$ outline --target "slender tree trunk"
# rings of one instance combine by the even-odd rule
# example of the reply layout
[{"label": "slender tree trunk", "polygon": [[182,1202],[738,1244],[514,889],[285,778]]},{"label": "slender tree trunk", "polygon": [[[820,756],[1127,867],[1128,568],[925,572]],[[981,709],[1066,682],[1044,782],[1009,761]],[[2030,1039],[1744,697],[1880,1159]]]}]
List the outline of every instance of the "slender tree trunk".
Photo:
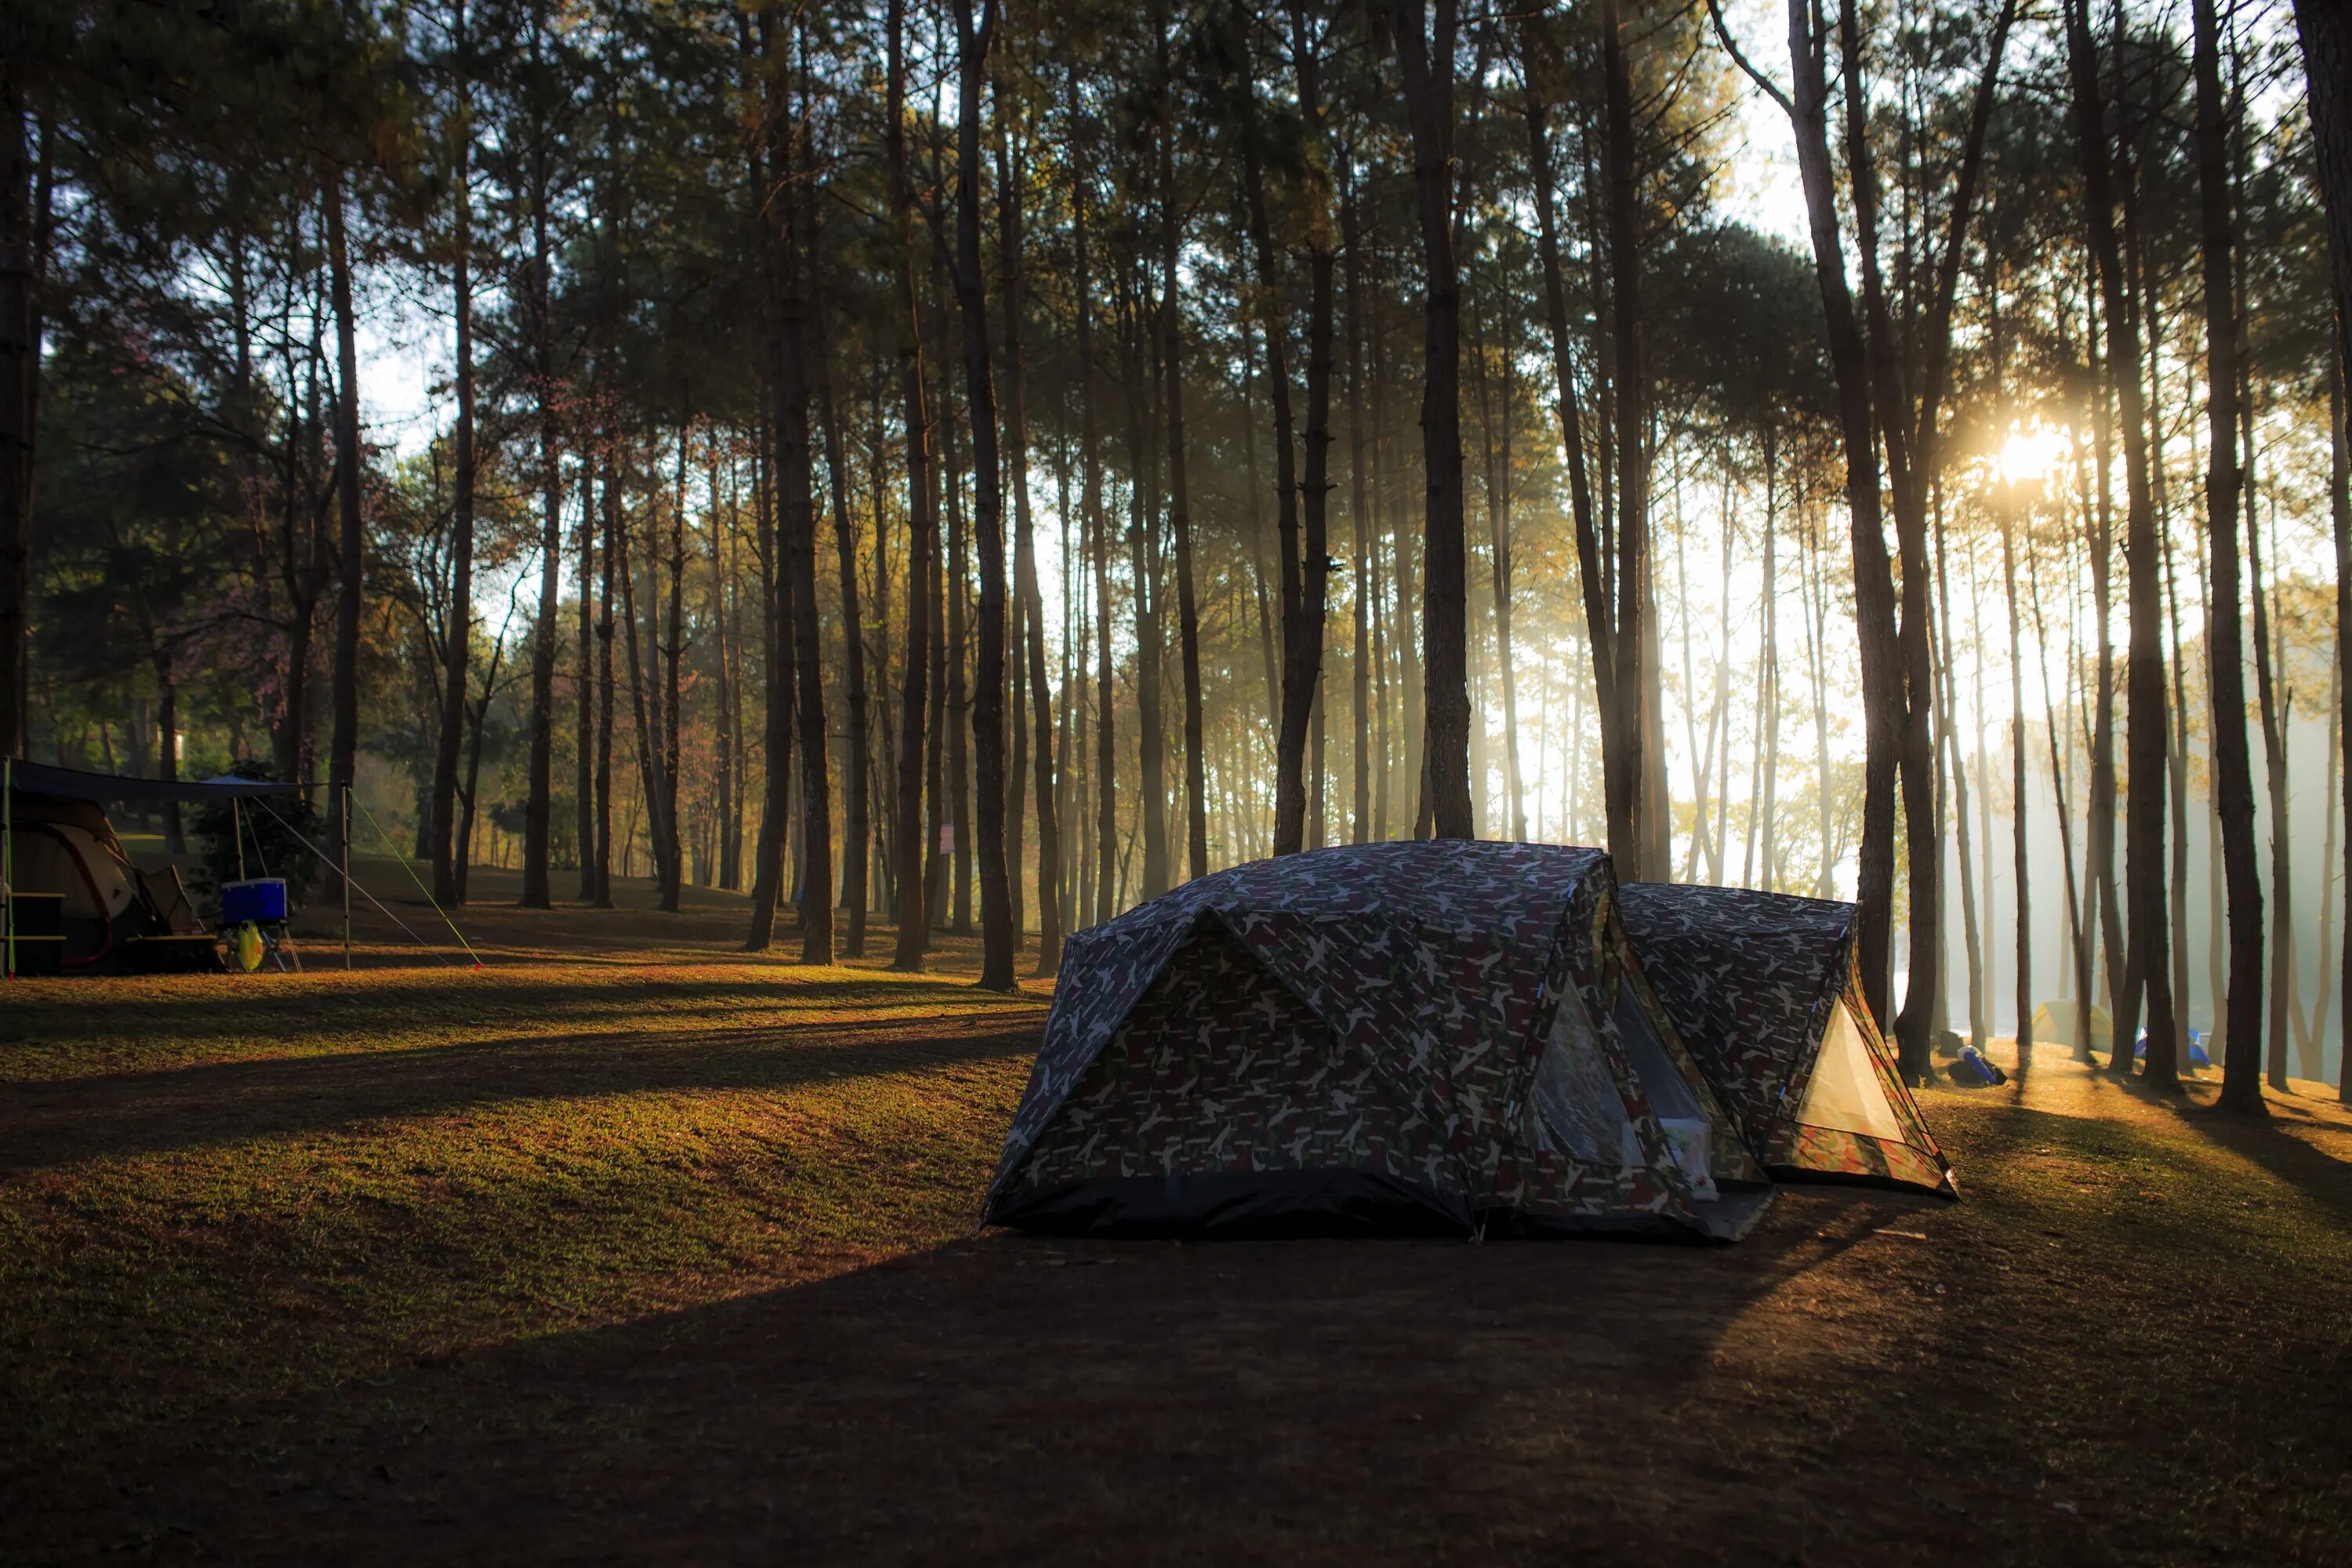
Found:
[{"label": "slender tree trunk", "polygon": [[2019,569],[2016,548],[2017,502],[2010,496],[2000,509],[2002,552],[2008,616],[2011,709],[2010,741],[2011,754],[2013,877],[2015,884],[2015,1034],[2018,1070],[2021,1081],[2031,1070],[2034,998],[2032,988],[2031,894],[2032,868],[2028,826],[2029,812],[2021,627],[2017,588]]},{"label": "slender tree trunk", "polygon": [[1605,758],[1631,743],[1616,731],[1621,711],[1616,696],[1616,616],[1603,563],[1605,552],[1586,462],[1586,443],[1576,382],[1554,193],[1554,177],[1543,93],[1529,93],[1527,113],[1548,327],[1557,382],[1557,401],[1569,473],[1582,609],[1604,753],[1603,778],[1608,803],[1607,836],[1612,851],[1627,857],[1622,866],[1637,864],[1639,847],[1627,803],[1618,797],[1623,770],[1612,773]]},{"label": "slender tree trunk", "polygon": [[1116,913],[1110,868],[1117,861],[1116,758],[1108,538],[1102,501],[1099,455],[1098,401],[1096,390],[1087,222],[1088,206],[1085,152],[1078,140],[1077,68],[1073,61],[1066,85],[1073,227],[1073,300],[1079,384],[1079,450],[1082,467],[1082,508],[1092,562],[1095,594],[1093,623],[1096,643],[1096,750],[1094,764],[1097,804],[1091,922],[1105,922]]},{"label": "slender tree trunk", "polygon": [[[542,119],[535,127],[529,155],[532,258],[529,280],[534,402],[536,405],[543,516],[539,605],[534,626],[520,908],[545,909],[551,907],[551,755],[563,531],[560,434],[554,411],[551,302],[551,256],[548,230],[550,130]],[[545,19],[542,5],[533,5],[529,24],[533,64],[541,63]]]},{"label": "slender tree trunk", "polygon": [[1618,0],[1603,0],[1600,12],[1604,85],[1602,153],[1606,195],[1606,245],[1612,291],[1615,516],[1612,691],[1618,747],[1603,759],[1604,775],[1613,775],[1611,845],[1621,876],[1630,879],[1667,875],[1669,802],[1651,788],[1660,772],[1664,735],[1654,731],[1654,688],[1657,680],[1648,616],[1653,596],[1648,512],[1650,418],[1637,215],[1639,199],[1630,68],[1625,48],[1624,22]]},{"label": "slender tree trunk", "polygon": [[1276,502],[1277,591],[1282,631],[1281,676],[1276,708],[1275,855],[1295,854],[1304,847],[1307,798],[1304,766],[1315,670],[1319,662],[1319,644],[1304,653],[1296,647],[1306,591],[1301,556],[1298,479],[1288,360],[1289,301],[1280,260],[1273,243],[1256,108],[1254,100],[1245,110],[1242,136],[1248,223],[1257,266],[1259,294],[1255,313],[1264,334],[1267,383],[1274,433]]},{"label": "slender tree trunk", "polygon": [[[1823,299],[1830,356],[1837,384],[1853,561],[1864,724],[1864,798],[1857,876],[1857,958],[1865,1000],[1883,1027],[1894,1018],[1890,992],[1896,776],[1906,719],[1890,558],[1886,550],[1878,450],[1882,419],[1895,414],[1874,406],[1872,358],[1849,287],[1827,132],[1826,39],[1815,26],[1810,7],[1794,0],[1789,5],[1792,90],[1790,105],[1819,287]],[[1874,187],[1868,165],[1850,159],[1863,251],[1875,246]],[[1849,1],[1842,9],[1844,47],[1858,51]]]},{"label": "slender tree trunk", "polygon": [[[1199,616],[1196,596],[1183,401],[1184,351],[1178,261],[1181,239],[1173,157],[1176,132],[1172,66],[1170,60],[1170,23],[1164,0],[1157,7],[1160,94],[1159,161],[1162,290],[1160,331],[1165,365],[1171,533],[1173,537],[1178,595],[1181,672],[1183,685],[1188,872],[1195,880],[1208,874],[1206,792]],[[1328,270],[1327,259],[1323,301],[1328,341]],[[1319,521],[1319,498],[1309,493],[1309,509]],[[1310,473],[1314,447],[1310,432]]]},{"label": "slender tree trunk", "polygon": [[974,740],[978,751],[976,784],[982,936],[982,988],[1009,992],[1018,989],[1013,971],[1018,936],[1013,926],[1006,848],[1005,734],[1005,560],[996,405],[989,347],[981,244],[981,109],[988,53],[995,39],[999,16],[996,0],[987,0],[976,30],[971,0],[956,0],[961,64],[958,177],[958,285],[975,467],[975,529],[981,559]]},{"label": "slender tree trunk", "polygon": [[1957,680],[1952,669],[1953,653],[1947,543],[1940,497],[1935,510],[1937,589],[1941,613],[1940,666],[1942,674],[1942,698],[1939,715],[1951,785],[1967,973],[1970,1042],[1981,1051],[1989,1047],[1991,1036],[1984,1006],[1984,945],[1979,930],[1970,833],[1969,783],[1955,721]]},{"label": "slender tree trunk", "polygon": [[[856,560],[856,531],[849,503],[849,478],[829,353],[819,361],[825,457],[832,505],[843,641],[843,681],[847,729],[841,902],[848,919],[841,952],[845,959],[865,957],[872,837],[870,816],[870,710],[864,626]],[[874,518],[878,549],[883,521],[878,508]]]},{"label": "slender tree trunk", "polygon": [[2138,317],[2131,303],[2115,224],[2113,184],[2103,105],[2089,37],[2085,0],[2073,0],[2067,31],[2092,244],[2107,334],[2105,359],[2119,409],[2126,471],[2126,563],[2130,628],[2126,672],[2129,709],[2127,763],[2133,784],[2127,805],[2126,877],[2128,901],[2126,991],[2115,1012],[2112,1070],[2121,1077],[2131,1073],[2140,997],[2147,1004],[2148,1049],[2145,1076],[2151,1088],[2170,1089],[2178,1084],[2164,843],[2167,728],[2159,546],[2152,495]]},{"label": "slender tree trunk", "polygon": [[[2330,0],[2296,0],[2294,8],[2305,72],[2307,109],[2313,130],[2313,147],[2330,242],[2336,334],[2336,362],[2331,406],[2333,462],[2330,505],[2336,561],[2339,666],[2352,634],[2352,490],[2347,483],[2344,380],[2352,374],[2352,16]],[[2338,988],[2343,1010],[2339,1037],[2339,1099],[2352,1100],[2352,904],[2347,904]],[[2337,725],[2344,783],[2344,889],[2352,900],[2352,715],[2342,710],[2352,699],[2338,682]]]},{"label": "slender tree trunk", "polygon": [[1390,12],[1412,131],[1416,195],[1423,263],[1425,332],[1422,421],[1426,489],[1423,571],[1425,703],[1424,788],[1435,837],[1464,839],[1475,836],[1468,762],[1471,717],[1467,689],[1466,579],[1462,450],[1459,427],[1460,285],[1453,234],[1456,0],[1434,0],[1433,26],[1419,0],[1391,0]]},{"label": "slender tree trunk", "polygon": [[[1055,734],[1047,686],[1041,595],[1035,563],[1028,468],[1030,458],[1026,401],[1023,185],[1027,174],[1025,150],[1018,160],[1010,153],[1006,121],[1017,110],[1007,103],[1007,79],[1001,74],[997,83],[996,159],[1000,261],[1005,328],[1007,472],[1012,484],[1015,515],[1014,587],[1025,632],[1026,679],[1031,711],[1038,841],[1039,978],[1052,975],[1058,968],[1062,941],[1064,896],[1055,748]],[[1019,856],[1013,857],[1013,886],[1018,890]],[[1066,580],[1070,566],[1066,535],[1062,562]],[[1016,796],[1022,785],[1017,768],[1011,786]],[[1024,717],[1016,710],[1012,719],[1017,734]],[[1020,660],[1024,650],[1017,647],[1012,657]]]},{"label": "slender tree trunk", "polygon": [[[971,524],[965,509],[964,472],[954,420],[945,420],[942,446],[948,569],[942,583],[941,620],[947,634],[940,661],[934,666],[942,705],[939,712],[949,848],[940,857],[942,905],[934,923],[946,923],[959,935],[972,931],[972,794]],[[944,410],[952,401],[945,387],[961,346],[949,344],[948,329],[956,322],[960,292],[951,282],[952,251],[944,237],[933,253],[939,296],[940,403]],[[965,416],[976,422],[967,388]]]},{"label": "slender tree trunk", "polygon": [[593,456],[584,449],[579,458],[581,508],[577,545],[579,560],[575,771],[577,856],[580,873],[579,900],[593,904],[598,896],[593,754],[596,742],[594,647],[596,643],[594,582],[596,490]]},{"label": "slender tree trunk", "polygon": [[593,907],[612,909],[613,796],[612,792],[612,758],[615,708],[615,678],[614,654],[616,574],[625,569],[621,561],[619,483],[609,430],[606,435],[602,491],[603,530],[598,619],[595,630],[599,658],[594,789],[596,804]]},{"label": "slender tree trunk", "polygon": [[[0,756],[29,756],[33,521],[42,366],[41,232],[47,226],[50,178],[47,127],[36,124],[23,74],[12,66],[0,68]],[[338,184],[330,189],[331,252],[337,268],[339,307],[348,296]],[[348,373],[342,384],[347,397],[353,382]]]},{"label": "slender tree trunk", "polygon": [[916,202],[905,139],[904,0],[888,0],[886,116],[887,157],[895,191],[897,274],[895,290],[904,308],[897,325],[907,448],[908,528],[906,664],[901,700],[896,835],[898,853],[896,946],[892,969],[919,972],[926,947],[926,901],[924,883],[924,751],[929,631],[926,622],[931,599],[930,573],[935,544],[929,474],[931,428],[926,403],[919,292],[916,281],[914,223]]},{"label": "slender tree trunk", "polygon": [[[453,191],[455,199],[453,292],[457,417],[453,437],[456,483],[450,545],[450,583],[445,629],[441,722],[431,790],[429,838],[435,898],[446,905],[463,901],[454,858],[454,815],[467,699],[472,620],[472,580],[476,506],[475,405],[472,318],[469,109],[461,101],[454,114],[458,122]],[[456,53],[460,60],[458,97],[466,96],[466,12],[462,0],[455,8]]]},{"label": "slender tree trunk", "polygon": [[[2273,654],[2272,594],[2264,586],[2254,458],[2254,426],[2251,406],[2242,406],[2240,416],[2245,447],[2245,516],[2249,597],[2251,602],[2258,710],[2263,742],[2270,831],[2270,899],[2277,918],[2268,951],[2270,1002],[2265,1019],[2263,1073],[2268,1086],[2282,1094],[2289,1091],[2287,1052],[2291,1013],[2299,1006],[2294,992],[2293,865],[2287,725],[2292,721],[2292,692],[2280,689],[2281,658]],[[2242,367],[2241,397],[2247,396]]]},{"label": "slender tree trunk", "polygon": [[[358,662],[365,557],[361,507],[362,452],[359,437],[356,324],[342,181],[340,171],[331,175],[324,195],[331,300],[337,325],[336,489],[338,510],[336,643],[331,681],[332,724],[330,745],[329,784],[347,789],[354,780],[358,726]],[[340,864],[345,852],[346,813],[330,812],[329,858]],[[25,461],[29,471],[31,449],[28,421]],[[29,531],[29,504],[20,526]],[[17,690],[23,690],[22,668],[18,669]]]},{"label": "slender tree trunk", "polygon": [[2193,0],[2197,164],[2200,196],[2200,246],[2208,338],[2208,521],[2211,563],[2208,628],[2212,742],[2227,890],[2230,945],[2222,1105],[2243,1115],[2266,1115],[2261,1091],[2263,897],[2255,858],[2252,771],[2245,731],[2237,511],[2242,478],[2236,454],[2241,323],[2235,318],[2234,240],[2229,175],[2229,115],[2222,95],[2214,0]]},{"label": "slender tree trunk", "polygon": [[1350,512],[1354,550],[1354,650],[1351,693],[1354,745],[1351,843],[1361,845],[1371,836],[1371,680],[1373,658],[1371,623],[1373,597],[1370,565],[1373,540],[1366,469],[1367,447],[1364,412],[1364,289],[1362,258],[1363,235],[1358,193],[1359,178],[1350,154],[1343,212],[1346,301],[1348,434],[1349,447]]},{"label": "slender tree trunk", "polygon": [[[2346,901],[2336,986],[2342,1009],[2338,1036],[2338,1100],[2352,1103],[2352,689],[2342,678],[2344,663],[2352,657],[2352,431],[2347,431],[2352,414],[2347,384],[2352,377],[2352,346],[2343,331],[2345,312],[2352,306],[2352,237],[2338,229],[2332,243],[2337,244],[2338,351],[2332,382],[2330,507],[2336,566],[2336,659],[2331,719],[2336,734],[2336,763],[2342,811],[2340,840],[2344,857],[2340,883]],[[2347,209],[2344,216],[2352,219],[2352,145],[2336,152],[2342,164],[2329,177],[2340,177],[2339,187],[2331,187],[2331,202]],[[2352,113],[2340,79],[2330,89],[2339,119]],[[2346,66],[2347,39],[2337,35],[2336,69]],[[2337,132],[2352,141],[2352,127],[2337,126]],[[2319,961],[2324,964],[2328,957],[2323,942]],[[2316,30],[2305,23],[2306,37]]]}]

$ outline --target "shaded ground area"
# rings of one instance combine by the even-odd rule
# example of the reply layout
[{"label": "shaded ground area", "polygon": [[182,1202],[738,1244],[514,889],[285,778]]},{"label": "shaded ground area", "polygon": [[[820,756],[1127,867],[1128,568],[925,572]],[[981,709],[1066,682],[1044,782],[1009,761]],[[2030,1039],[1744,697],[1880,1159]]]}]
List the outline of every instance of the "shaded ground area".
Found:
[{"label": "shaded ground area", "polygon": [[0,1029],[0,1557],[274,1561],[738,1560],[1759,1563],[2343,1561],[2352,1546],[2352,1118],[2305,1095],[2261,1129],[2149,1100],[2045,1057],[2027,1089],[1926,1096],[1965,1185],[1960,1205],[1853,1190],[1792,1189],[1741,1247],[1513,1243],[1071,1245],[971,1230],[1042,1018],[1042,1003],[980,995],[960,982],[735,958],[719,932],[645,952],[593,949],[564,916],[515,917],[483,973],[45,984],[10,991]]}]

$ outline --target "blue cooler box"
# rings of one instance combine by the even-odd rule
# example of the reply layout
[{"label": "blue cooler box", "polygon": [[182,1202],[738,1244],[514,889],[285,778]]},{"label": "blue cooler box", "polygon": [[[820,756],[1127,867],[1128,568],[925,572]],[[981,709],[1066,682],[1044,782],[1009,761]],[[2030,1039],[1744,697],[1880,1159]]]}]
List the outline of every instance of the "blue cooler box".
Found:
[{"label": "blue cooler box", "polygon": [[219,889],[221,922],[226,926],[247,923],[284,923],[289,918],[286,880],[273,878],[245,880],[223,884]]}]

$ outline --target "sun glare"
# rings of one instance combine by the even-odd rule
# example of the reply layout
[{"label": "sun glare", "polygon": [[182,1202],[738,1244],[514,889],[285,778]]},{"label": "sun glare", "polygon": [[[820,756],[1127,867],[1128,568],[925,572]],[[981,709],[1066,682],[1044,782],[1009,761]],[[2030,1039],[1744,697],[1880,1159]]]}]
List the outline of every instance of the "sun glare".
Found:
[{"label": "sun glare", "polygon": [[2063,451],[2066,440],[2063,433],[2045,426],[2012,430],[1999,451],[1998,465],[2001,479],[2008,484],[2021,486],[2040,485]]}]

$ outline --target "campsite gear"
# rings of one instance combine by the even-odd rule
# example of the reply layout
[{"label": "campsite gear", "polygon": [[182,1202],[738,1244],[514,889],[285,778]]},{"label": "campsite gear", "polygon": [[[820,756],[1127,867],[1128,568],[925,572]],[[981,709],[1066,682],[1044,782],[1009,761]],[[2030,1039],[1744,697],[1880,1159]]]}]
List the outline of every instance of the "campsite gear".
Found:
[{"label": "campsite gear", "polygon": [[[47,892],[62,899],[62,971],[118,967],[139,973],[220,968],[215,937],[204,930],[173,868],[146,872],[130,861],[104,809],[109,803],[257,799],[293,793],[298,786],[239,779],[181,782],[117,777],[9,759],[0,780],[0,860],[10,886],[29,894]],[[18,973],[28,970],[20,952],[12,963]],[[11,931],[18,917],[12,909],[5,919]]]},{"label": "campsite gear", "polygon": [[1342,847],[1242,866],[1202,879],[1068,939],[1045,1037],[986,1202],[984,1221],[1067,1234],[1192,1236],[1291,1233],[1650,1231],[1733,1238],[1746,1230],[1770,1195],[1762,1173],[1650,994],[1617,919],[1615,879],[1607,856],[1592,849],[1445,840]]},{"label": "campsite gear", "polygon": [[194,932],[173,932],[130,937],[122,943],[120,964],[126,973],[144,974],[196,973],[219,973],[226,968],[215,934],[201,931]]},{"label": "campsite gear", "polygon": [[1956,1184],[1864,1002],[1855,954],[1853,904],[1743,889],[1634,882],[1619,889],[1623,923],[1659,1002],[1752,1151],[1775,1178],[1850,1180],[1920,1188],[1956,1197]]},{"label": "campsite gear", "polygon": [[1967,1088],[1990,1087],[2005,1084],[2009,1079],[2005,1071],[1989,1061],[1972,1045],[1963,1047],[1948,1071],[1948,1077],[1956,1086]]},{"label": "campsite gear", "polygon": [[65,943],[63,932],[64,901],[63,894],[10,890],[5,896],[9,930],[7,940],[14,952],[13,973],[27,975],[53,975],[61,973]]},{"label": "campsite gear", "polygon": [[221,936],[231,967],[246,973],[256,972],[267,959],[275,959],[281,972],[289,967],[288,957],[293,957],[292,968],[299,972],[300,965],[289,929],[290,911],[287,883],[280,878],[261,878],[224,884],[219,889]]},{"label": "campsite gear", "polygon": [[2188,1052],[2189,1064],[2194,1068],[2209,1068],[2213,1065],[2210,1055],[2204,1044],[2204,1037],[2193,1029],[2189,1031]]}]

